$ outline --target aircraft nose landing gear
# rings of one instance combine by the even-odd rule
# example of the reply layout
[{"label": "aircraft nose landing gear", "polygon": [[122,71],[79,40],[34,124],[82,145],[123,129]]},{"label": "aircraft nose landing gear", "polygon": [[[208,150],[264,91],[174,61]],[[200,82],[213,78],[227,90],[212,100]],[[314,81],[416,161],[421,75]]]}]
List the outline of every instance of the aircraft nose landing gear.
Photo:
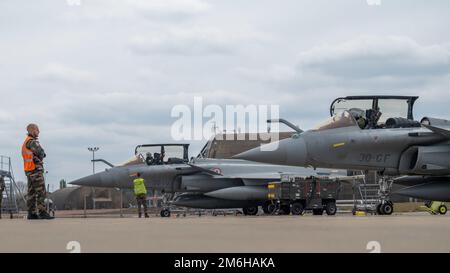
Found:
[{"label": "aircraft nose landing gear", "polygon": [[160,216],[163,217],[170,217],[171,213],[169,209],[163,209],[162,211],[161,209]]}]

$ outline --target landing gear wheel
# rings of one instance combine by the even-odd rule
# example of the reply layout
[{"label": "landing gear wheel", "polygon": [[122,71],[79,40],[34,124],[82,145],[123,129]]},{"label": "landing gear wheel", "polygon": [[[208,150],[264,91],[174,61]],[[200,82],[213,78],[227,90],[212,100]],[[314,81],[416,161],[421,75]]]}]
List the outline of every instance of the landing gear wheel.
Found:
[{"label": "landing gear wheel", "polygon": [[296,203],[293,203],[291,207],[291,211],[292,215],[302,215],[304,211],[304,207],[303,207],[302,203],[298,202],[294,202]]},{"label": "landing gear wheel", "polygon": [[161,209],[160,216],[163,217],[170,217],[171,213],[169,209],[163,209],[162,211]]},{"label": "landing gear wheel", "polygon": [[447,207],[445,205],[441,205],[439,208],[439,212],[441,215],[445,215],[447,212]]},{"label": "landing gear wheel", "polygon": [[257,215],[258,211],[258,207],[246,207],[248,208],[243,208],[243,211],[244,215],[248,215],[252,216]]},{"label": "landing gear wheel", "polygon": [[383,204],[378,204],[376,208],[376,211],[378,215],[383,215],[384,214],[381,209],[382,205]]},{"label": "landing gear wheel", "polygon": [[390,215],[392,214],[394,209],[392,203],[390,202],[386,202],[388,203],[383,204],[380,209],[384,215]]},{"label": "landing gear wheel", "polygon": [[326,204],[326,210],[325,208],[327,215],[331,216],[336,214],[337,210],[336,203],[334,202],[330,202]]},{"label": "landing gear wheel", "polygon": [[267,203],[262,206],[262,208],[264,213],[267,214],[273,214],[276,209],[276,205],[270,202]]},{"label": "landing gear wheel", "polygon": [[291,209],[290,205],[281,205],[280,208],[281,214],[284,215],[289,215],[291,213]]},{"label": "landing gear wheel", "polygon": [[323,215],[323,209],[313,209],[313,215]]}]

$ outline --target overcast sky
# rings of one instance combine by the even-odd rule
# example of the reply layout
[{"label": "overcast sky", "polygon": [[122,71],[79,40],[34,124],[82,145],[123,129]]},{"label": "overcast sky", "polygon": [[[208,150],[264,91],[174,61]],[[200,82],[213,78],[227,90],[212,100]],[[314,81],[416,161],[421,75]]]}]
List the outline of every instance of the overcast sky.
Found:
[{"label": "overcast sky", "polygon": [[[175,119],[170,116],[171,108],[178,104],[193,105],[194,96],[201,96],[206,104],[280,104],[280,115],[307,129],[328,117],[329,103],[338,96],[362,94],[420,95],[416,110],[416,119],[425,115],[449,119],[450,87],[450,15],[450,1],[381,0],[381,5],[368,5],[366,0],[159,0],[81,0],[81,5],[76,5],[79,0],[1,0],[0,5],[0,154],[12,156],[17,180],[24,180],[20,148],[25,136],[25,126],[32,121],[41,126],[41,142],[48,154],[46,165],[48,172],[47,182],[56,185],[62,177],[69,181],[91,173],[89,146],[100,146],[98,156],[118,164],[132,156],[136,145],[144,143],[171,142],[170,129]],[[193,143],[192,155],[199,150],[205,141]]]}]

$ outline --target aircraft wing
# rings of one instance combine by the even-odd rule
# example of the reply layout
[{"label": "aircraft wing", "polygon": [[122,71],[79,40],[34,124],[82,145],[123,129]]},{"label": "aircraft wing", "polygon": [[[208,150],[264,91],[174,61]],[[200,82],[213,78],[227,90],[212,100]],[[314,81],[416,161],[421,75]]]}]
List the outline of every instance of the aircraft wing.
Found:
[{"label": "aircraft wing", "polygon": [[187,164],[190,166],[194,169],[202,173],[204,173],[215,177],[221,179],[219,178],[238,179],[261,180],[265,180],[280,179],[280,173],[271,172],[263,173],[257,172],[259,173],[242,173],[230,175],[224,175],[218,172],[212,171],[214,170],[204,168],[194,164]]}]

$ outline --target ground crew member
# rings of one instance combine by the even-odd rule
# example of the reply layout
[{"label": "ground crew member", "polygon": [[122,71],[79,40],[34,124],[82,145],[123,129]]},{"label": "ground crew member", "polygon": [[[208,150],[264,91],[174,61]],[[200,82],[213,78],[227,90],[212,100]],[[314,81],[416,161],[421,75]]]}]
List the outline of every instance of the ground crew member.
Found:
[{"label": "ground crew member", "polygon": [[27,177],[28,185],[27,199],[28,215],[28,219],[32,220],[35,219],[54,219],[54,217],[50,216],[46,210],[45,202],[46,194],[44,175],[43,159],[47,156],[39,143],[38,139],[40,131],[36,124],[29,124],[27,127],[27,136],[22,146],[22,155],[24,162],[24,170]]},{"label": "ground crew member", "polygon": [[5,186],[4,177],[2,176],[0,176],[0,220],[2,217],[2,207],[3,191],[5,190]]},{"label": "ground crew member", "polygon": [[142,217],[141,206],[145,207],[144,208],[144,214],[146,219],[150,216],[147,213],[147,190],[145,184],[145,180],[142,178],[140,173],[136,173],[137,178],[133,180],[134,186],[134,190],[137,202],[138,208],[138,214],[140,219]]}]

